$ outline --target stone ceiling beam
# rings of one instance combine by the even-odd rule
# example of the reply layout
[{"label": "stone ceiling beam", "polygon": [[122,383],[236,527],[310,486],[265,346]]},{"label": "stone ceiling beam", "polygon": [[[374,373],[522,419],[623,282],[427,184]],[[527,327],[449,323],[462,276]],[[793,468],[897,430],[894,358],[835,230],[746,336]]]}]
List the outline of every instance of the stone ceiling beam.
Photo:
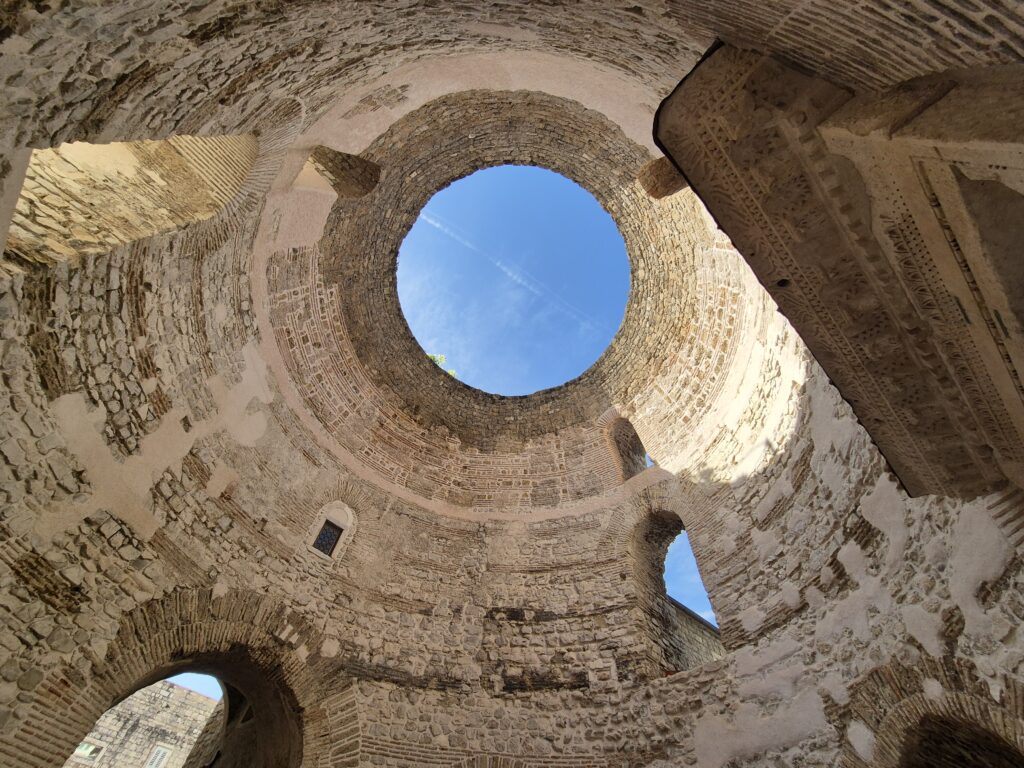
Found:
[{"label": "stone ceiling beam", "polygon": [[[974,193],[978,207],[996,198],[1007,212],[1006,227],[1024,199],[1017,188],[1024,163],[1020,89],[1001,83],[929,82],[910,90],[858,98],[827,82],[791,69],[764,55],[724,46],[708,56],[660,106],[654,133],[854,409],[910,493],[971,497],[1024,480],[1024,390],[1021,386],[1021,318],[1015,314],[1021,288],[1010,274],[1012,260],[997,253],[1001,224],[981,224],[964,197]],[[957,174],[971,180],[972,188],[957,182]]]}]

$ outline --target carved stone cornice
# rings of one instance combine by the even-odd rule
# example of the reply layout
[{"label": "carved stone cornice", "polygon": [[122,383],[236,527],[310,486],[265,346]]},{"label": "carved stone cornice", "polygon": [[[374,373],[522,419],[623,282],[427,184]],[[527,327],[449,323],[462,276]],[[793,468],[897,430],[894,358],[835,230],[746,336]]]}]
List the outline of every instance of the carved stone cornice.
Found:
[{"label": "carved stone cornice", "polygon": [[1003,121],[953,120],[944,114],[944,101],[956,95],[959,110],[996,107],[995,93],[1017,100],[1011,77],[988,88],[984,99],[971,98],[973,86],[932,79],[913,90],[861,99],[829,83],[797,71],[760,54],[724,47],[711,53],[660,106],[654,136],[726,232],[857,414],[910,493],[972,497],[1024,478],[1024,390],[1020,388],[1021,321],[1014,311],[1021,289],[986,249],[955,176],[1006,182],[1010,201],[1020,176],[1022,129],[1011,108]]}]

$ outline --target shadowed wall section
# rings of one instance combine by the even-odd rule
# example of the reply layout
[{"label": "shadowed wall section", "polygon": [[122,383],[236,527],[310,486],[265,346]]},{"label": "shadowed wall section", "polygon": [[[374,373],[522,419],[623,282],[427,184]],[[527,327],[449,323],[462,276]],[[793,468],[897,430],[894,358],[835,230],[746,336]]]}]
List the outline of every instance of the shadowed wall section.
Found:
[{"label": "shadowed wall section", "polygon": [[72,143],[33,152],[11,222],[1,269],[23,269],[31,265],[77,260],[81,255],[103,253],[113,247],[214,216],[241,188],[254,163],[259,148],[255,136],[176,137],[163,141],[146,141],[105,144]]},{"label": "shadowed wall section", "polygon": [[[897,768],[914,728],[932,755],[955,754],[991,734],[1020,750],[1024,554],[1020,551],[1019,414],[1013,397],[1022,353],[1004,231],[977,209],[1016,212],[1020,153],[991,154],[994,144],[1018,146],[1022,16],[1001,0],[653,2],[580,4],[343,2],[207,3],[137,0],[114,4],[6,3],[0,14],[0,209],[13,213],[33,151],[142,142],[219,141],[234,159],[224,166],[182,150],[169,165],[210,163],[194,191],[209,219],[171,206],[115,243],[81,237],[61,258],[22,256],[0,291],[0,767],[59,766],[106,709],[146,684],[185,668],[217,674],[252,707],[223,742],[225,765],[556,768],[833,766]],[[398,244],[432,193],[470,171],[502,163],[540,164],[580,182],[616,219],[630,256],[632,293],[621,330],[604,357],[576,381],[533,397],[500,399],[462,386],[426,359],[403,323],[393,281]],[[719,644],[664,597],[660,558],[680,526],[686,529],[721,627]],[[656,108],[717,37],[730,43],[704,60],[676,93],[691,96],[675,115],[694,167],[674,156],[691,183],[682,187],[650,141]],[[328,509],[348,509],[351,535],[330,556],[311,547]],[[640,469],[633,433],[611,429],[610,412],[627,420],[658,466]],[[970,723],[950,745],[922,715]]]}]

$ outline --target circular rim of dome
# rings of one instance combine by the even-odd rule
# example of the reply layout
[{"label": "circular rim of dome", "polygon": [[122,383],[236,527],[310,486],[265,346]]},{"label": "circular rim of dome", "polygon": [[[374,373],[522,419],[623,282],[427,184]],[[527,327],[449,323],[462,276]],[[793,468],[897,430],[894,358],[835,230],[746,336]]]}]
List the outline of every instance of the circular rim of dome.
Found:
[{"label": "circular rim of dome", "polygon": [[[269,361],[294,416],[343,464],[392,484],[409,498],[450,509],[487,509],[499,515],[510,509],[559,507],[601,495],[625,480],[603,416],[611,411],[629,419],[664,469],[701,472],[750,454],[742,436],[720,426],[721,409],[735,407],[737,391],[748,392],[776,361],[774,354],[752,360],[744,352],[785,335],[770,301],[692,191],[652,198],[640,182],[651,155],[608,118],[575,100],[533,91],[469,90],[446,94],[406,111],[356,155],[333,159],[376,167],[375,185],[361,194],[321,195],[320,240],[265,250],[255,263],[259,321]],[[541,166],[562,174],[588,190],[613,217],[625,242],[631,268],[631,291],[623,323],[605,354],[582,376],[559,387],[524,396],[491,395],[458,383],[427,358],[409,330],[397,298],[397,253],[403,238],[431,196],[447,184],[478,169],[513,162]],[[313,126],[299,151],[308,163],[311,147],[359,149],[344,142],[343,122]],[[296,186],[265,220],[270,233],[276,233],[282,212],[301,211],[307,188]]]},{"label": "circular rim of dome", "polygon": [[[411,416],[425,429],[444,427],[462,440],[485,449],[509,440],[520,441],[592,421],[605,412],[622,389],[623,371],[629,368],[627,349],[647,351],[648,312],[644,312],[643,266],[652,259],[651,232],[657,229],[657,215],[636,176],[651,157],[603,115],[567,99],[529,91],[468,90],[440,97],[401,117],[361,155],[382,167],[379,185],[363,198],[336,202],[320,245],[323,275],[343,293],[342,307],[346,327],[356,354],[376,387],[394,393]],[[623,237],[630,264],[630,292],[622,323],[606,350],[588,370],[564,384],[527,395],[506,396],[484,392],[451,378],[424,356],[401,311],[397,293],[397,256],[399,247],[425,204],[440,190],[480,169],[509,164],[532,165],[559,173],[587,190],[611,216]]]},{"label": "circular rim of dome", "polygon": [[[263,284],[268,300],[267,335],[277,341],[281,372],[290,382],[287,389],[302,401],[303,421],[324,434],[326,448],[354,458],[420,495],[443,494],[459,503],[480,493],[500,504],[503,497],[475,486],[477,475],[483,483],[489,455],[503,456],[511,487],[523,493],[528,477],[549,482],[580,459],[580,451],[597,458],[602,437],[598,419],[611,408],[648,421],[648,436],[674,444],[695,429],[737,370],[738,344],[758,314],[748,308],[749,279],[737,259],[719,258],[720,235],[697,197],[686,192],[657,199],[648,195],[639,179],[652,156],[608,118],[574,100],[533,91],[466,90],[441,96],[405,113],[380,134],[357,158],[380,168],[377,185],[360,197],[345,196],[333,202],[320,241],[282,253],[268,261]],[[576,182],[594,196],[616,222],[629,255],[631,291],[621,327],[602,357],[578,378],[558,387],[523,396],[498,396],[468,387],[444,373],[425,355],[408,328],[397,296],[397,250],[428,199],[442,187],[480,168],[511,163],[545,167]],[[592,475],[560,490],[562,499],[585,498],[607,483]],[[659,404],[668,405],[680,427],[664,433],[650,420]],[[525,465],[514,456],[532,442],[538,454]],[[702,444],[687,448],[686,456],[705,449]]]},{"label": "circular rim of dome", "polygon": [[[601,337],[600,352],[595,354],[587,365],[576,374],[557,383],[522,394],[511,394],[492,391],[465,380],[460,376],[456,376],[458,381],[471,389],[490,395],[507,398],[528,398],[539,393],[560,388],[580,378],[598,363],[608,350],[625,321],[626,308],[632,292],[631,275],[627,275],[625,286],[619,285],[616,278],[608,277],[607,285],[601,285],[600,290],[613,296],[614,306],[618,306],[621,300],[622,315],[617,319],[613,333]],[[595,207],[610,220],[622,244],[621,252],[616,244],[609,246],[609,259],[614,262],[613,269],[617,272],[623,267],[620,259],[624,259],[629,270],[631,265],[624,241],[614,219],[589,191],[571,179],[553,170],[536,165],[501,163],[472,171],[433,193],[420,213],[424,211],[435,199],[461,182],[492,170],[515,168],[527,168],[540,170],[557,177],[558,183],[571,182],[576,188],[565,195],[577,195],[581,192],[586,195],[587,215],[593,215]],[[419,214],[400,242],[396,270],[396,291],[401,281],[401,250],[421,219]],[[417,341],[423,353],[428,356],[432,352],[419,343],[406,314],[406,307],[400,303],[400,308],[407,327]],[[552,346],[544,348],[544,353],[550,356],[562,354],[566,351]],[[441,271],[431,264],[427,277],[441,277]],[[575,263],[570,265],[572,273],[579,274],[584,268],[582,264]],[[528,184],[552,185],[550,178],[540,182],[533,178]],[[423,256],[416,254],[412,259],[417,260],[421,269],[426,261]],[[522,338],[520,329],[516,328],[508,335]],[[461,222],[451,221],[451,226],[456,227]],[[607,222],[601,221],[602,227]]]}]

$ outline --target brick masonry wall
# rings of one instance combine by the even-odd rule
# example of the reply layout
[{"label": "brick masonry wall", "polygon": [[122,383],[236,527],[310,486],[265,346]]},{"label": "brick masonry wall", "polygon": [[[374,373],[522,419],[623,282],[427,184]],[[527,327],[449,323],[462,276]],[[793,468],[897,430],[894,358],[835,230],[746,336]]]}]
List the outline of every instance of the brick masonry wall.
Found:
[{"label": "brick masonry wall", "polygon": [[[882,689],[948,706],[963,691],[995,708],[1020,676],[1020,558],[1004,546],[987,500],[908,499],[890,478],[867,436],[695,198],[686,191],[652,201],[635,178],[651,158],[647,142],[654,106],[716,34],[739,35],[746,20],[772,15],[772,29],[812,14],[801,58],[863,89],[942,66],[1015,60],[1015,13],[998,10],[907,12],[942,43],[913,51],[881,21],[874,41],[844,32],[845,10],[807,2],[791,17],[777,4],[717,6],[719,16],[690,4],[532,8],[499,3],[480,8],[328,3],[177,5],[137,3],[104,10],[4,10],[2,143],[16,149],[71,140],[146,140],[176,135],[258,135],[258,153],[239,192],[211,219],[0,281],[0,478],[0,766],[59,766],[108,707],[155,676],[190,667],[229,677],[257,713],[253,737],[236,752],[254,765],[812,766],[873,759],[874,744],[900,735],[899,717],[862,704]],[[338,276],[386,286],[393,253],[341,247],[371,232],[393,246],[432,191],[483,164],[511,159],[546,163],[581,181],[613,212],[631,247],[634,319],[592,377],[575,387],[516,408],[452,390],[448,377],[399,352],[407,340],[383,290],[360,294]],[[634,542],[653,513],[673,514],[689,532],[722,629],[723,650],[685,647]],[[366,155],[382,169],[378,186],[358,201],[312,198],[292,184],[314,145]],[[631,423],[659,466],[626,478],[599,421],[611,406]],[[307,547],[321,508],[337,501],[349,506],[359,523],[340,560],[325,560]],[[864,45],[875,46],[870,72],[859,65]],[[860,3],[872,20],[889,4]],[[0,169],[13,179],[13,153]],[[750,31],[751,44],[777,45]]]}]

